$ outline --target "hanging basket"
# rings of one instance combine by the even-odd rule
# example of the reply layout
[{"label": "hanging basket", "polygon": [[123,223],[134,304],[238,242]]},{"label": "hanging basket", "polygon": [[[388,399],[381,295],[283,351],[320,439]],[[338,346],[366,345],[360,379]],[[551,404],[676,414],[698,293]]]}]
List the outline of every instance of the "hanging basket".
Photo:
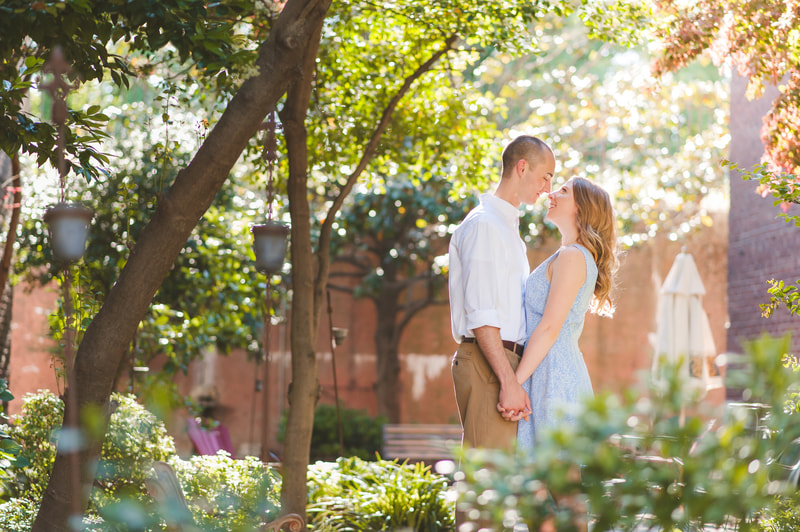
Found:
[{"label": "hanging basket", "polygon": [[261,272],[270,274],[275,273],[281,270],[283,265],[288,245],[288,237],[290,229],[286,224],[270,220],[263,224],[251,226],[251,230],[254,238],[253,247],[256,258],[256,269]]},{"label": "hanging basket", "polygon": [[75,203],[59,203],[49,207],[46,211],[43,220],[48,226],[49,240],[54,257],[59,261],[72,262],[79,260],[83,255],[85,251],[89,228],[93,213],[91,209],[81,204]]}]

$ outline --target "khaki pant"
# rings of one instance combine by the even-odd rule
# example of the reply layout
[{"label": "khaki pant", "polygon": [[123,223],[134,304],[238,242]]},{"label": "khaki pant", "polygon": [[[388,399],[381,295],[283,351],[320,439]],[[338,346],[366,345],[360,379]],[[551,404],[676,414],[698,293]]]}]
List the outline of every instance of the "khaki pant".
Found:
[{"label": "khaki pant", "polygon": [[[500,388],[499,381],[477,343],[461,343],[453,358],[451,367],[457,404],[463,430],[462,444],[466,447],[474,447],[504,449],[512,449],[516,440],[517,422],[506,421],[497,410]],[[520,359],[518,355],[506,349],[505,352],[513,370],[517,369]]]}]

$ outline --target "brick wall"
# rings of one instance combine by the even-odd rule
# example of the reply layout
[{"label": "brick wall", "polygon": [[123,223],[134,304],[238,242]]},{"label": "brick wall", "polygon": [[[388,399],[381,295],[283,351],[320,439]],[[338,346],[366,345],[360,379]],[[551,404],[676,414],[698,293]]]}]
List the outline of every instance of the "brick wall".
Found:
[{"label": "brick wall", "polygon": [[[728,350],[732,352],[741,352],[741,341],[754,338],[765,332],[775,335],[793,331],[793,349],[800,349],[800,318],[791,316],[783,308],[767,319],[762,317],[758,304],[769,301],[767,280],[771,279],[784,280],[793,284],[800,276],[800,229],[778,218],[781,209],[772,206],[772,197],[763,198],[755,192],[756,184],[752,181],[745,181],[735,172],[731,172],[730,179],[731,205],[729,215],[730,233],[728,251],[728,293],[730,324],[727,333]],[[763,98],[749,102],[745,96],[746,80],[734,74],[731,85],[730,158],[744,168],[750,168],[760,162],[763,151],[760,135],[763,116],[770,108],[777,91],[774,87],[768,89]],[[800,214],[797,205],[789,213]],[[737,397],[738,391],[731,391],[731,397]]]}]

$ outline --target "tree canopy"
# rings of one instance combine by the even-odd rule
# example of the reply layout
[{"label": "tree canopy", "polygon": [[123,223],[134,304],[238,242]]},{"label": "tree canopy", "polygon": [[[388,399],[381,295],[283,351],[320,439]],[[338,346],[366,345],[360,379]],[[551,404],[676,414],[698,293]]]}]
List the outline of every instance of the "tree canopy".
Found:
[{"label": "tree canopy", "polygon": [[654,27],[654,43],[657,47],[652,69],[656,75],[682,68],[706,51],[718,66],[734,68],[748,80],[747,95],[752,98],[762,95],[767,84],[776,85],[780,91],[764,121],[762,137],[765,147],[764,161],[780,172],[797,174],[800,167],[800,146],[798,126],[800,114],[800,28],[798,21],[800,6],[796,1],[769,0],[765,1],[703,0],[690,4],[672,0],[658,3]]}]

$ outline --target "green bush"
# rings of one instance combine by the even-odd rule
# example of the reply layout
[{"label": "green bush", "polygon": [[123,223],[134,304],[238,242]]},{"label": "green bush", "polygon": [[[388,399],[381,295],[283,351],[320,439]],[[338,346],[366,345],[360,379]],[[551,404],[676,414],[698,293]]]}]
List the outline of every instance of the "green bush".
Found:
[{"label": "green bush", "polygon": [[23,405],[20,414],[12,418],[12,424],[6,427],[7,432],[21,447],[20,456],[25,459],[26,465],[14,469],[15,475],[14,481],[7,487],[11,497],[25,498],[39,501],[47,484],[56,453],[54,431],[60,426],[63,415],[63,402],[48,390],[22,397]]},{"label": "green bush", "polygon": [[309,499],[307,509],[310,523],[316,531],[323,532],[344,530],[353,531],[397,530],[405,528],[415,531],[454,531],[454,505],[448,498],[449,485],[447,478],[432,472],[429,466],[421,464],[402,464],[395,461],[380,460],[371,462],[352,457],[341,458],[335,462],[317,462],[309,467]]},{"label": "green bush", "polygon": [[[254,457],[235,461],[223,452],[215,456],[195,456],[185,462],[177,457],[174,442],[159,419],[136,402],[134,396],[116,394],[112,395],[112,412],[106,437],[104,441],[88,514],[84,519],[83,526],[85,531],[157,531],[166,530],[158,509],[145,491],[144,480],[151,475],[150,464],[155,461],[167,461],[175,469],[194,518],[204,531],[255,530],[260,522],[273,518],[279,511],[280,478]],[[15,475],[8,489],[14,497],[0,506],[0,531],[28,532],[34,519],[55,458],[55,439],[62,420],[63,402],[51,392],[41,391],[25,397],[22,411],[6,429],[10,437],[21,443],[21,453],[28,462],[26,466],[9,468]],[[101,426],[99,413],[86,413],[89,426]]]},{"label": "green bush", "polygon": [[177,474],[191,511],[197,523],[203,530],[224,532],[257,530],[260,523],[274,519],[280,511],[280,477],[270,468],[254,457],[235,460],[222,451],[213,456],[194,456],[185,461],[176,458],[170,461]]},{"label": "green bush", "polygon": [[13,498],[0,505],[0,530],[7,532],[28,532],[38,511],[39,502],[24,498],[19,499]]},{"label": "green bush", "polygon": [[[114,393],[111,397],[111,414],[107,433],[103,445],[96,480],[102,491],[93,493],[93,500],[101,505],[108,498],[114,499],[124,494],[144,492],[144,480],[150,473],[149,464],[158,460],[165,460],[176,454],[174,442],[168,434],[162,422],[137,402],[133,396]],[[60,398],[47,390],[24,396],[22,410],[7,429],[10,436],[22,446],[20,455],[26,459],[28,465],[16,469],[16,479],[9,488],[11,496],[39,500],[47,484],[56,453],[56,438],[62,422],[64,405]],[[89,426],[102,426],[101,412],[85,412],[83,417],[88,418]]]},{"label": "green bush", "polygon": [[767,510],[762,513],[758,528],[762,532],[795,532],[800,530],[800,494],[795,493],[791,496],[777,498],[775,507]]},{"label": "green bush", "polygon": [[[9,496],[9,486],[13,478],[12,468],[24,465],[24,460],[19,458],[21,447],[8,433],[7,429],[7,425],[0,425],[0,500],[3,500]],[[8,390],[6,381],[0,378],[0,402],[7,402],[13,399],[13,395]],[[5,421],[7,418],[4,411],[0,407],[0,421]]]},{"label": "green bush", "polygon": [[97,473],[96,480],[107,494],[114,495],[123,490],[141,492],[144,488],[144,481],[150,474],[150,464],[155,461],[166,461],[176,455],[174,440],[168,433],[162,421],[138,403],[133,395],[125,395],[114,393],[111,397],[113,412],[110,418],[109,428],[102,446],[101,457]]},{"label": "green bush", "polygon": [[[386,421],[385,416],[371,417],[365,411],[341,407],[340,412],[341,417],[344,452],[344,457],[356,457],[366,460],[374,460],[382,448],[382,428]],[[310,449],[310,461],[333,461],[341,456],[338,429],[337,414],[335,405],[320,404],[315,411]],[[284,442],[287,418],[287,412],[285,411],[280,422],[278,437],[279,441]]]}]

